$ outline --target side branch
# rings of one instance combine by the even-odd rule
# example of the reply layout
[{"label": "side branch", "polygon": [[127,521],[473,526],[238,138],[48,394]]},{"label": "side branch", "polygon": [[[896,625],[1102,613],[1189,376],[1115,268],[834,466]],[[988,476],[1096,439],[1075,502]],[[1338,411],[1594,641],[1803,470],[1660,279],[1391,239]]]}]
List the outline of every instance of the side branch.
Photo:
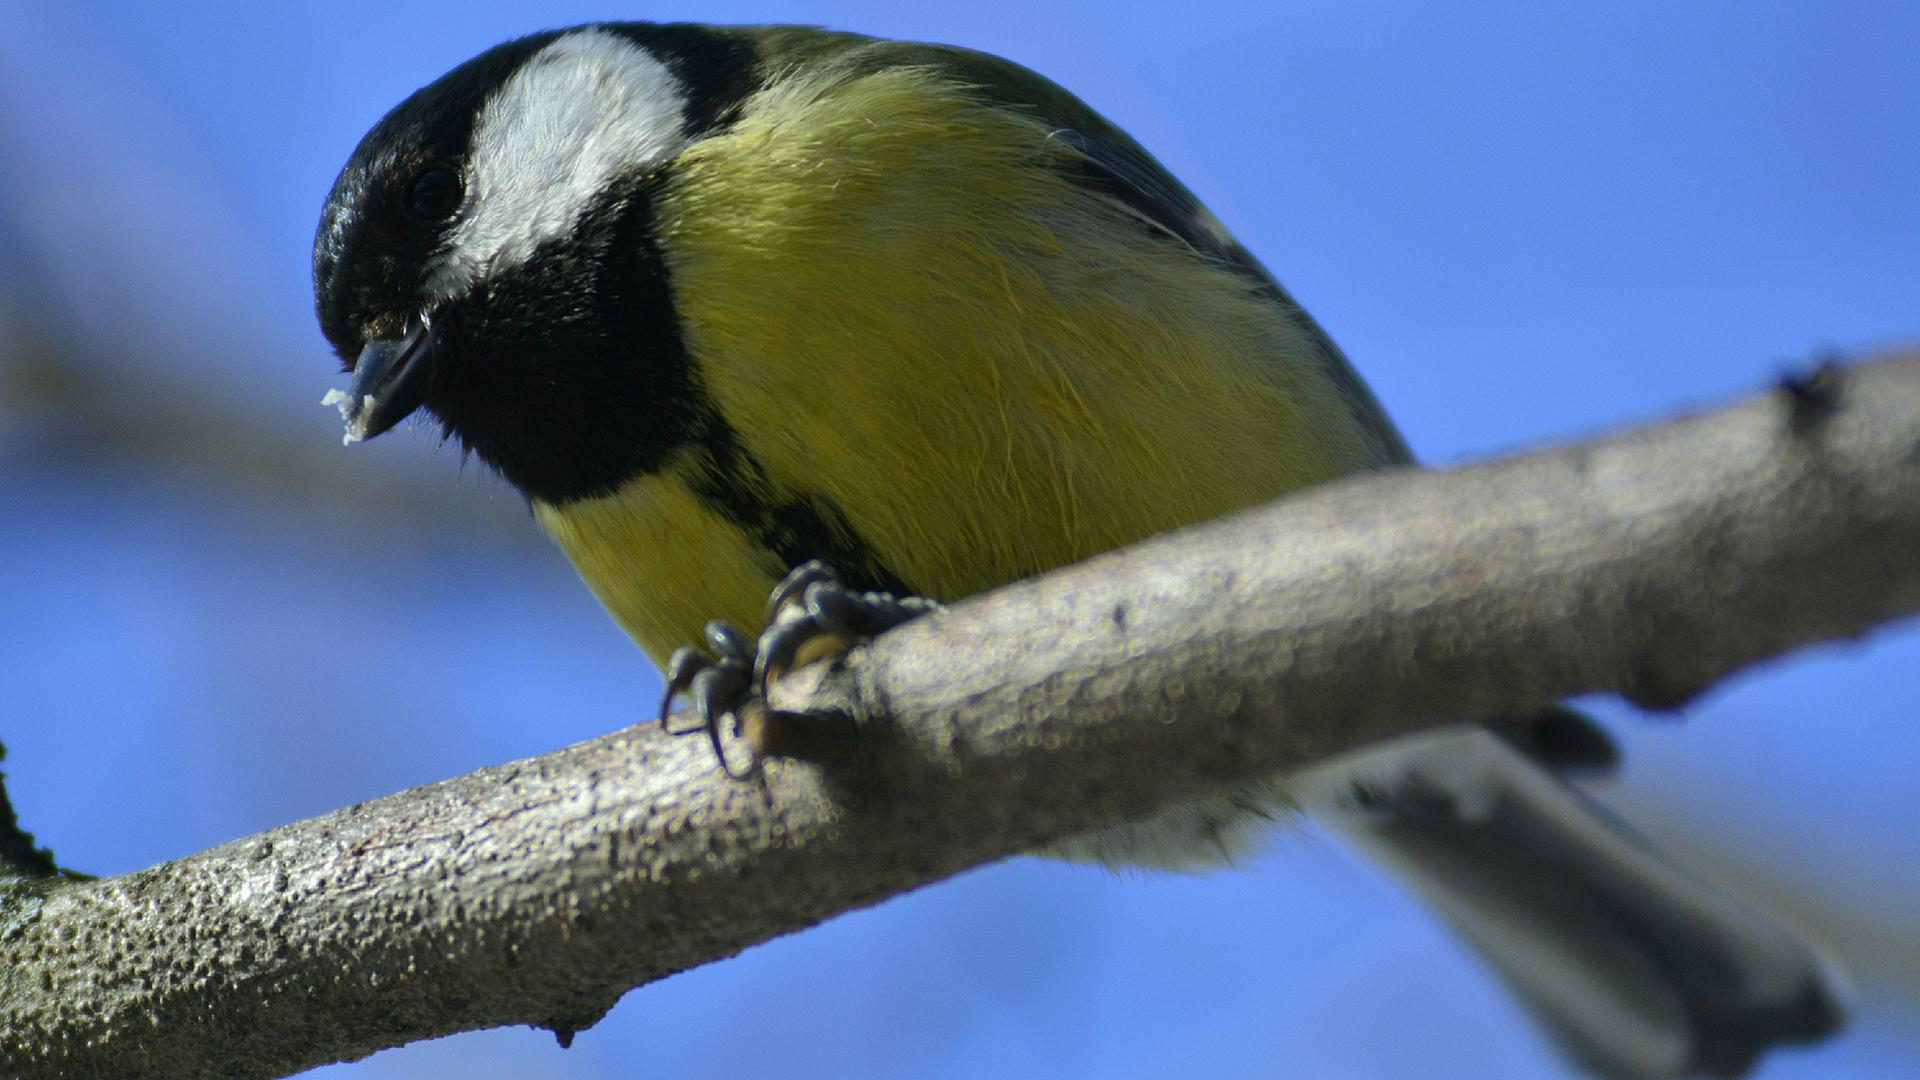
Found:
[{"label": "side branch", "polygon": [[763,785],[725,781],[700,744],[641,727],[300,822],[130,875],[57,885],[30,910],[0,911],[0,1074],[12,1076],[272,1076],[429,1036],[518,1022],[550,1027],[566,1039],[638,985],[990,860],[1156,809],[1215,785],[1309,764],[1394,733],[1532,708],[1573,693],[1611,690],[1649,707],[1674,707],[1732,671],[1803,644],[1850,637],[1920,608],[1920,353],[1909,353],[1776,391],[1720,411],[1611,437],[1442,472],[1403,470],[1330,486],[998,591],[892,632],[831,670],[800,672],[776,691],[782,708],[839,714],[852,741],[825,766],[777,760]]}]

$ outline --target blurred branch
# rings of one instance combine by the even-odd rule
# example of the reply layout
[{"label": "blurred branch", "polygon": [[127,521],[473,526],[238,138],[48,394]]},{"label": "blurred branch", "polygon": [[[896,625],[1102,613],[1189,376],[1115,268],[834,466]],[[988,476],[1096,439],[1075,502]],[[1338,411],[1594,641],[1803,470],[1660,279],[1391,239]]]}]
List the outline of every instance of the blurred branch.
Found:
[{"label": "blurred branch", "polygon": [[177,373],[182,365],[162,347],[146,344],[135,353],[140,363],[102,355],[102,348],[59,317],[54,307],[0,277],[0,465],[15,473],[36,459],[66,465],[109,460],[186,474],[281,503],[322,505],[331,513],[358,515],[390,527],[396,522],[456,523],[465,530],[490,529],[507,545],[545,544],[526,524],[525,501],[490,474],[476,470],[483,486],[499,490],[502,499],[475,498],[470,487],[448,482],[444,461],[428,461],[401,440],[376,469],[368,467],[364,452],[348,456],[339,445],[337,412],[319,407],[319,393],[313,394],[310,428],[273,419],[284,413],[197,387]]},{"label": "blurred branch", "polygon": [[270,1076],[456,1030],[530,1022],[569,1038],[632,987],[976,865],[1280,769],[1300,767],[1384,737],[1456,720],[1515,714],[1577,692],[1609,690],[1651,707],[1675,706],[1735,670],[1807,643],[1853,636],[1920,606],[1920,352],[1829,372],[1715,413],[1446,472],[1395,471],[1329,486],[1009,587],[903,627],[835,665],[801,671],[775,691],[781,706],[839,718],[774,734],[832,750],[828,767],[776,760],[761,785],[724,780],[701,744],[642,728],[381,799],[107,881],[64,885],[0,935],[0,1072],[16,1076]]}]

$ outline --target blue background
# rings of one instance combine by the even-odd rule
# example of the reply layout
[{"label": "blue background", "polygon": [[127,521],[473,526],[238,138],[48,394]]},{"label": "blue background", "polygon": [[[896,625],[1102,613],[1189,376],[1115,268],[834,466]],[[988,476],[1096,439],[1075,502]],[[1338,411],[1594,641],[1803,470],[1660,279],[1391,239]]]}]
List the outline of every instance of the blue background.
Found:
[{"label": "blue background", "polygon": [[[997,51],[1051,75],[1129,129],[1188,182],[1342,342],[1426,459],[1445,462],[1593,431],[1742,394],[1826,348],[1859,349],[1920,335],[1920,6],[1906,3],[1510,5],[1301,3],[1268,5],[776,3],[329,5],[324,13],[263,5],[23,4],[0,17],[0,723],[11,792],[27,826],[76,868],[118,873],[404,787],[539,752],[640,719],[658,679],[541,539],[514,493],[418,431],[343,452],[337,416],[317,401],[337,379],[310,312],[307,256],[320,199],[362,131],[405,94],[485,46],[533,29],[604,17],[806,21]],[[527,1029],[465,1034],[317,1072],[330,1077],[900,1076],[1547,1077],[1564,1069],[1498,987],[1423,911],[1306,828],[1236,873],[1146,879],[1017,858],[635,992],[568,1052]],[[1765,1077],[1882,1077],[1920,1070],[1920,845],[1918,636],[1909,624],[1743,675],[1671,724],[1594,703],[1626,738],[1630,767],[1602,796],[1634,822],[1828,941],[1856,982],[1856,1023],[1827,1047],[1772,1057]]]}]

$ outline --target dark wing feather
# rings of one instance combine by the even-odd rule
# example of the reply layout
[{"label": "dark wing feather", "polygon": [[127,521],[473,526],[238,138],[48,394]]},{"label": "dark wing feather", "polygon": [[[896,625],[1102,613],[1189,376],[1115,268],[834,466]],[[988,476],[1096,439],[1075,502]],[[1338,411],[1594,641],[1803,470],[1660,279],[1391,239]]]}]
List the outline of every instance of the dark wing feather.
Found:
[{"label": "dark wing feather", "polygon": [[1076,165],[1066,174],[1071,181],[1113,199],[1151,230],[1240,275],[1254,291],[1281,307],[1318,347],[1318,358],[1324,372],[1337,386],[1363,426],[1375,436],[1384,464],[1411,462],[1411,452],[1368,387],[1318,324],[1294,301],[1251,253],[1212,221],[1195,196],[1135,144],[1121,136],[1107,139],[1070,127],[1056,127],[1046,136],[1077,150]]}]

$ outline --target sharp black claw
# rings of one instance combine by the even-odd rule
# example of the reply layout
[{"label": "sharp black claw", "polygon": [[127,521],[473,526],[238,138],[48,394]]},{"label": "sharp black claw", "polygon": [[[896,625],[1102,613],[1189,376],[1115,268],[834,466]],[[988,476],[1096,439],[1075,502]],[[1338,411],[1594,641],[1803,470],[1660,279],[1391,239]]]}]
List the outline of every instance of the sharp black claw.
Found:
[{"label": "sharp black claw", "polygon": [[747,674],[736,664],[723,662],[710,665],[694,676],[691,691],[694,711],[701,719],[700,726],[693,730],[704,730],[708,735],[715,755],[726,774],[735,779],[745,779],[758,771],[759,763],[756,757],[744,770],[736,770],[726,753],[723,736],[723,720],[736,715],[738,709],[748,699],[745,693],[748,683]]},{"label": "sharp black claw", "polygon": [[687,735],[700,730],[700,726],[675,731],[669,724],[672,702],[680,695],[690,690],[696,677],[702,672],[712,667],[715,661],[694,647],[686,646],[678,649],[671,656],[664,675],[664,690],[658,717],[663,728],[673,735]]}]

